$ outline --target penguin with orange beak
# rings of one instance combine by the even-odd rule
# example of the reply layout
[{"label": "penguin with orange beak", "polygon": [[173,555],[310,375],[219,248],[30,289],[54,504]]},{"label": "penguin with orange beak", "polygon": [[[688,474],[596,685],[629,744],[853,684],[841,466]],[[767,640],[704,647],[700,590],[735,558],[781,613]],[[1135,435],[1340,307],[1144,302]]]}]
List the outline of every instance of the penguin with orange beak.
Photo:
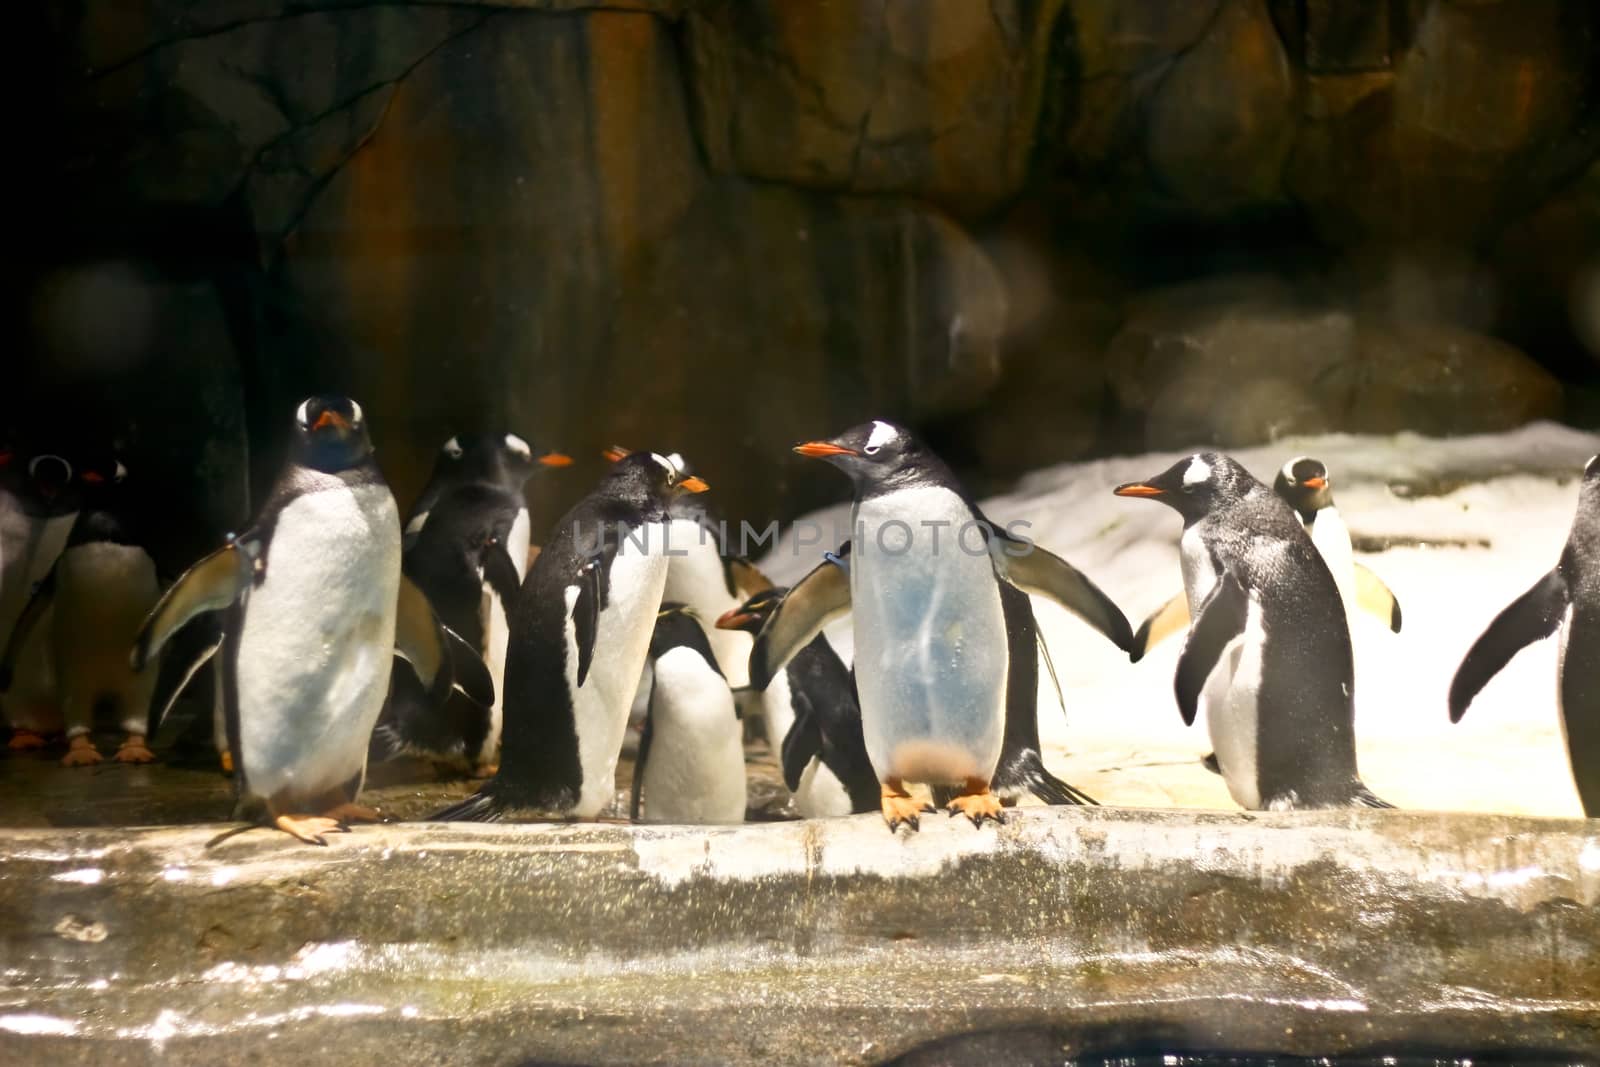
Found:
[{"label": "penguin with orange beak", "polygon": [[797,586],[757,639],[751,657],[751,684],[759,688],[830,619],[850,611],[855,639],[855,667],[866,747],[880,783],[880,809],[891,831],[903,824],[915,830],[924,807],[905,790],[909,781],[950,789],[946,809],[978,824],[1003,821],[1001,800],[992,786],[1004,743],[1011,650],[1001,582],[1057,599],[1127,651],[1133,637],[1125,616],[1093,583],[1060,558],[989,523],[948,467],[907,429],[877,419],[829,440],[804,443],[794,451],[838,466],[853,481],[852,548],[848,569],[826,562]]}]

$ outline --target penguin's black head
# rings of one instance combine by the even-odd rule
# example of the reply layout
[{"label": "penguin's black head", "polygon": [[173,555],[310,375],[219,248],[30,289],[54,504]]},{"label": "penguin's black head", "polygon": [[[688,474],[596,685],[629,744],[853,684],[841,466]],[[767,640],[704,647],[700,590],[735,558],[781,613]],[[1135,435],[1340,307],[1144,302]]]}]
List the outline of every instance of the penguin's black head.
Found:
[{"label": "penguin's black head", "polygon": [[718,629],[742,631],[754,635],[760,631],[787,591],[787,587],[773,587],[757,593],[749,598],[740,606],[725,613],[717,619],[715,624]]},{"label": "penguin's black head", "polygon": [[1591,458],[1586,465],[1584,473],[1584,481],[1588,483],[1595,483],[1600,482],[1600,454]]},{"label": "penguin's black head", "polygon": [[28,461],[26,470],[28,490],[38,499],[48,503],[59,500],[68,495],[74,484],[76,472],[72,463],[64,457],[53,453],[42,453],[32,456]]},{"label": "penguin's black head", "polygon": [[651,640],[649,654],[652,661],[677,647],[687,647],[699,654],[714,671],[721,672],[698,617],[686,604],[675,602],[664,602],[660,607]]},{"label": "penguin's black head", "polygon": [[557,468],[572,465],[572,459],[564,454],[552,452],[536,457],[531,446],[524,438],[512,433],[473,433],[453,435],[439,450],[434,469],[434,478],[447,478],[453,481],[488,481],[517,493],[538,466]]},{"label": "penguin's black head", "polygon": [[1184,517],[1186,524],[1198,520],[1215,508],[1231,504],[1244,497],[1257,482],[1243,467],[1229,457],[1214,452],[1196,454],[1179,461],[1154,478],[1118,486],[1113,492],[1120,496],[1153,498],[1172,507]]},{"label": "penguin's black head", "polygon": [[825,459],[849,475],[861,496],[866,491],[885,491],[927,481],[945,483],[953,480],[943,463],[909,430],[884,420],[875,420],[855,427],[831,439],[808,442],[795,446],[794,451],[802,456]]},{"label": "penguin's black head", "polygon": [[688,472],[686,465],[678,454],[665,455],[651,452],[630,452],[615,460],[603,486],[605,492],[651,509],[659,508],[663,513],[671,508],[674,502],[685,495],[705,492],[710,487],[704,480]]},{"label": "penguin's black head", "polygon": [[1303,521],[1310,522],[1317,512],[1332,505],[1331,479],[1324,464],[1313,458],[1302,456],[1287,461],[1279,471],[1274,481],[1274,492],[1294,509]]},{"label": "penguin's black head", "polygon": [[303,464],[322,471],[332,473],[358,465],[372,455],[372,447],[360,405],[350,398],[339,396],[314,396],[303,401],[296,413],[296,456]]},{"label": "penguin's black head", "polygon": [[[696,476],[693,468],[681,453],[673,452],[656,458],[665,461],[675,472],[680,486],[691,480],[701,488],[687,488],[674,494],[669,509],[670,518],[701,522],[715,525],[716,517],[711,506],[700,495],[708,485]],[[636,453],[631,450],[614,444],[602,452],[603,457],[614,464]]]}]

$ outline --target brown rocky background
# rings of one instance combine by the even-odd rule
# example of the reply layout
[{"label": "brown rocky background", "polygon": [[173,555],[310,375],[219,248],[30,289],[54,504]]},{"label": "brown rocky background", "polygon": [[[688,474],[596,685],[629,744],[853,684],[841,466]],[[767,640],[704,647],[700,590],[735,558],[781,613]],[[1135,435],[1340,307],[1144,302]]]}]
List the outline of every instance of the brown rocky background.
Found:
[{"label": "brown rocky background", "polygon": [[[24,369],[6,403],[28,427],[68,406],[131,441],[188,554],[243,518],[271,475],[292,404],[309,391],[347,390],[368,408],[383,465],[404,505],[419,488],[439,442],[461,428],[502,426],[587,459],[610,442],[683,450],[712,482],[728,513],[766,520],[843,494],[837,476],[789,458],[786,445],[880,414],[913,422],[980,482],[1103,451],[1256,442],[1299,430],[1473,432],[1549,416],[1595,422],[1600,339],[1600,5],[1583,0],[454,0],[414,4],[365,0],[80,0],[50,7],[28,49],[47,70],[25,139],[39,147],[20,260],[26,265]],[[532,487],[546,522],[599,472],[599,459]]]}]

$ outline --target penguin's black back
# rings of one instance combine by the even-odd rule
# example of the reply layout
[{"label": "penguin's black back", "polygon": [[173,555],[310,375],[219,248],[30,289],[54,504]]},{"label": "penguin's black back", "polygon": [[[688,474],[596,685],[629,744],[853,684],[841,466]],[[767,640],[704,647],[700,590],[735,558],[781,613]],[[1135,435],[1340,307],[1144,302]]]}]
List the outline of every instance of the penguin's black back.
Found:
[{"label": "penguin's black back", "polygon": [[441,620],[481,653],[484,646],[484,620],[482,616],[483,570],[488,552],[503,550],[523,501],[499,486],[469,482],[440,495],[431,508],[429,518],[405,552],[402,563],[405,574],[424,592]]},{"label": "penguin's black back", "polygon": [[1582,486],[1573,525],[1557,568],[1565,582],[1571,615],[1559,684],[1570,766],[1586,816],[1600,818],[1600,671],[1595,668],[1600,662],[1600,457],[1591,461]]},{"label": "penguin's black back", "polygon": [[866,750],[858,696],[853,678],[825,637],[819,634],[786,665],[792,702],[802,698],[808,703],[820,734],[820,759],[844,786],[850,798],[853,812],[877,811],[881,800],[879,783]]}]

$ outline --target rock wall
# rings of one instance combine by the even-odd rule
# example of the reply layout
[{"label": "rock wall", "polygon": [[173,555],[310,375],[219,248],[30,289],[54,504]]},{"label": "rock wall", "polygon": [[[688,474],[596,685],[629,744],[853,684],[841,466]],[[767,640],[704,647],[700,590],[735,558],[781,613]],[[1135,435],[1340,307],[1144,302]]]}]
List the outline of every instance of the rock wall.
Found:
[{"label": "rock wall", "polygon": [[[1561,380],[1594,383],[1594,350],[1582,344],[1589,299],[1564,299],[1599,261],[1600,12],[1584,0],[990,0],[471,0],[429,5],[348,0],[86,1],[53,13],[42,47],[54,67],[42,205],[56,236],[26,250],[46,284],[111,260],[131,262],[152,287],[210,285],[214,308],[120,346],[116,374],[88,340],[35,315],[30,390],[98,390],[148,423],[151,407],[117,383],[216,369],[230,390],[167,423],[175,452],[248,424],[255,493],[270,475],[292,400],[314,389],[348,390],[369,408],[383,464],[404,501],[418,488],[439,440],[470,425],[502,425],[583,456],[610,442],[680,449],[696,460],[733,514],[775,518],[839,493],[835,478],[784,458],[784,445],[879,413],[918,422],[955,456],[998,475],[1105,448],[1250,441],[1302,428],[1485,430],[1563,411]],[[1194,281],[1243,272],[1292,289],[1289,296],[1195,305]],[[593,470],[540,482],[540,503],[554,508],[583,490]],[[1181,315],[1163,290],[1189,284]],[[199,497],[227,480],[204,475]]]}]

